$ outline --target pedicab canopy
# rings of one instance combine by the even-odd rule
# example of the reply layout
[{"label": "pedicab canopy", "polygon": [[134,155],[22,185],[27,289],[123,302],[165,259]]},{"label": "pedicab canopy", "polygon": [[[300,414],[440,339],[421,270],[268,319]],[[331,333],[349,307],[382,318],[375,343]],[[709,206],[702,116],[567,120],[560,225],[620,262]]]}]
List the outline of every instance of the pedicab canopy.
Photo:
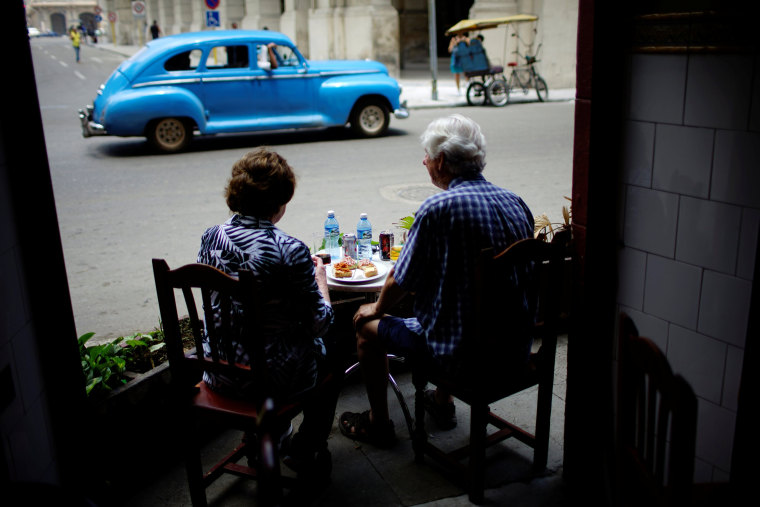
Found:
[{"label": "pedicab canopy", "polygon": [[529,14],[519,14],[510,16],[484,19],[465,19],[457,23],[446,31],[445,36],[466,32],[494,28],[504,24],[534,21],[538,20],[537,16]]}]

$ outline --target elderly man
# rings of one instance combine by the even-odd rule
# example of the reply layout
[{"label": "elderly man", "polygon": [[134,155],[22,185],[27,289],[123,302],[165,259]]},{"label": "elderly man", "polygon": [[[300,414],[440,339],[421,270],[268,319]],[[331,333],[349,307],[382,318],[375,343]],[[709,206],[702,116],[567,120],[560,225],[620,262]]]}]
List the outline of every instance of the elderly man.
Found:
[{"label": "elderly man", "polygon": [[[423,162],[434,185],[445,191],[425,200],[416,214],[408,239],[396,265],[390,272],[377,302],[361,306],[354,316],[358,355],[362,368],[371,409],[362,413],[344,412],[338,423],[343,434],[352,439],[366,442],[386,448],[396,440],[394,426],[389,417],[387,401],[387,352],[391,351],[415,360],[432,360],[454,376],[461,361],[461,342],[474,329],[473,282],[477,257],[483,248],[493,247],[498,253],[520,239],[533,238],[533,218],[528,206],[516,194],[489,183],[481,174],[485,166],[485,139],[478,125],[460,114],[434,120],[422,135],[421,142],[425,155]],[[456,424],[453,400],[447,392],[429,390],[426,394],[425,407],[441,429],[452,429]],[[510,356],[504,358],[504,365],[516,367],[528,360],[530,343],[514,343],[505,348]],[[385,314],[408,293],[414,293],[414,318],[404,319]]]}]

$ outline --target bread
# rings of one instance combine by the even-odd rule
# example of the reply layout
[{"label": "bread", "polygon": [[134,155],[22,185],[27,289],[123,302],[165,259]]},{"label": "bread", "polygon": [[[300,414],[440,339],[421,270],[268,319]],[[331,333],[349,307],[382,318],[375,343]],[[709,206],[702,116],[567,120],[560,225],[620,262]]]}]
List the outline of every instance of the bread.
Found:
[{"label": "bread", "polygon": [[364,274],[367,278],[378,275],[378,271],[376,267],[374,266],[367,266],[362,268]]},{"label": "bread", "polygon": [[348,278],[352,277],[353,273],[354,272],[350,269],[345,268],[337,265],[334,265],[333,269],[333,273],[335,278]]},{"label": "bread", "polygon": [[369,278],[370,277],[378,275],[378,271],[376,266],[371,263],[367,263],[369,264],[360,265],[360,269],[364,272],[365,277]]}]

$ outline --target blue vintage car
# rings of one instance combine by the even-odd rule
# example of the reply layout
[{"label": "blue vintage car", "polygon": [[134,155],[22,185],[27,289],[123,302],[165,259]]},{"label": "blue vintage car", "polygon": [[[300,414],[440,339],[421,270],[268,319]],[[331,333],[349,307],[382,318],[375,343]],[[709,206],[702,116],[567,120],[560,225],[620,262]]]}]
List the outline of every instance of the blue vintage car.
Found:
[{"label": "blue vintage car", "polygon": [[362,137],[382,136],[388,129],[391,111],[398,118],[409,117],[405,104],[400,103],[400,88],[398,82],[389,76],[385,65],[372,61],[307,61],[288,37],[273,31],[228,30],[185,33],[155,39],[118,67],[101,87],[93,104],[79,111],[83,135],[144,136],[162,152],[175,152],[186,148],[196,131],[201,135],[349,125]]}]

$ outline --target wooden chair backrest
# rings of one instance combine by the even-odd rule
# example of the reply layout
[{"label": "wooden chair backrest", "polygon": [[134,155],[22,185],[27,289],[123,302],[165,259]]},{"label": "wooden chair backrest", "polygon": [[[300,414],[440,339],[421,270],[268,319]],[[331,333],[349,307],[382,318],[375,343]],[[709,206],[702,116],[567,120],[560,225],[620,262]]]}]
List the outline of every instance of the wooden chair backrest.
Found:
[{"label": "wooden chair backrest", "polygon": [[[266,372],[262,340],[256,340],[256,324],[260,322],[260,307],[256,281],[250,271],[241,270],[237,279],[213,267],[202,264],[187,264],[171,271],[164,259],[153,259],[154,274],[162,323],[170,366],[173,378],[184,384],[194,385],[200,378],[203,370],[245,380],[264,381]],[[183,347],[177,300],[179,290],[187,308],[195,351],[186,353]],[[233,338],[246,344],[246,349],[251,358],[251,364],[243,365],[234,363],[235,352],[231,345]],[[199,292],[205,320],[199,319],[196,296]],[[220,310],[214,314],[211,299],[218,296]],[[204,353],[204,337],[207,332],[209,336],[206,346],[210,348],[209,358]]]},{"label": "wooden chair backrest", "polygon": [[643,501],[664,505],[679,505],[690,500],[690,490],[693,480],[697,414],[697,403],[695,395],[688,383],[679,375],[674,375],[666,358],[659,348],[648,338],[640,337],[633,321],[626,315],[621,315],[619,340],[620,368],[618,403],[618,434],[620,466],[619,470],[626,499],[634,504]]},{"label": "wooden chair backrest", "polygon": [[[559,304],[562,293],[559,289],[566,260],[562,255],[559,247],[536,239],[525,239],[515,243],[494,257],[492,248],[482,251],[476,274],[476,286],[478,321],[481,330],[479,334],[480,339],[501,341],[507,333],[537,333],[539,337],[553,334],[559,313]],[[525,304],[523,300],[527,301],[528,313],[522,311]]]}]

